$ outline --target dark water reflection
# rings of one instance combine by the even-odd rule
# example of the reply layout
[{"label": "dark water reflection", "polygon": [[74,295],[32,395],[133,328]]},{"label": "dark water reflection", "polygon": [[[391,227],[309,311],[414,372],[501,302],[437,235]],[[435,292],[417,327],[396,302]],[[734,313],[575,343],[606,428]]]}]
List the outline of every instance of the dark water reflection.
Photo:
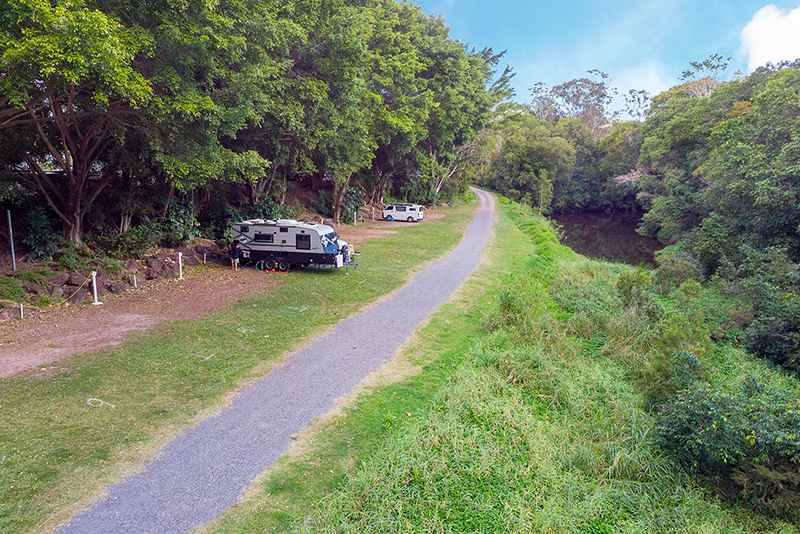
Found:
[{"label": "dark water reflection", "polygon": [[641,236],[635,232],[639,222],[639,216],[634,214],[578,213],[580,214],[560,214],[552,217],[561,229],[562,242],[582,255],[622,262],[635,265],[655,263],[655,252],[662,247],[657,240]]}]

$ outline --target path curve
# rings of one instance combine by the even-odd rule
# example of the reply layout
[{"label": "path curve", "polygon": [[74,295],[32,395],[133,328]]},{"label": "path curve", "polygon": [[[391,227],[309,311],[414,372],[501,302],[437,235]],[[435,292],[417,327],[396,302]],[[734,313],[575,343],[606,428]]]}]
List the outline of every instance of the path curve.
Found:
[{"label": "path curve", "polygon": [[386,298],[337,324],[332,330],[298,350],[282,365],[238,394],[230,406],[186,431],[165,447],[143,471],[110,488],[106,497],[74,518],[58,531],[64,534],[157,533],[184,533],[214,519],[240,500],[247,487],[286,451],[293,435],[334,408],[336,400],[346,395],[366,377],[387,362],[425,320],[460,287],[478,265],[483,252],[491,237],[495,216],[494,198],[486,192],[476,190],[479,206],[464,238],[455,249],[414,276],[409,283]]}]

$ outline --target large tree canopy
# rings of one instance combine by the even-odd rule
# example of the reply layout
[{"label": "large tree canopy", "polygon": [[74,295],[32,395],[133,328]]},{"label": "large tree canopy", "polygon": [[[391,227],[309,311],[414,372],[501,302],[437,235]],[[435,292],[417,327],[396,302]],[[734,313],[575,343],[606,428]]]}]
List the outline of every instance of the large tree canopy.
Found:
[{"label": "large tree canopy", "polygon": [[165,0],[10,0],[0,15],[0,129],[1,163],[21,186],[37,191],[60,219],[68,240],[81,242],[87,218],[109,220],[95,209],[98,198],[111,186],[121,231],[130,227],[132,206],[142,204],[137,189],[143,184],[165,184],[156,200],[166,208],[174,191],[192,192],[222,182],[239,183],[249,203],[256,205],[271,196],[282,202],[289,182],[310,178],[316,187],[330,191],[332,213],[338,220],[345,196],[355,189],[368,191],[374,202],[388,192],[428,201],[463,190],[465,182],[459,177],[462,148],[474,138],[492,107],[507,95],[508,70],[495,80],[495,68],[503,54],[469,50],[452,38],[441,20],[424,14],[420,8],[393,0],[219,0],[212,2],[176,2]]}]

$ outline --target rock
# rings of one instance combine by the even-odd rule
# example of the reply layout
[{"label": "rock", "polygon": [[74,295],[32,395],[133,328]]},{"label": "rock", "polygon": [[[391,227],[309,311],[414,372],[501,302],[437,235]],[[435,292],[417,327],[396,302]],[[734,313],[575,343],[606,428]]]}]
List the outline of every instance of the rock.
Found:
[{"label": "rock", "polygon": [[125,266],[126,270],[131,271],[138,271],[139,267],[139,263],[136,259],[131,259],[127,261]]},{"label": "rock", "polygon": [[128,290],[131,286],[124,282],[112,282],[109,287],[109,291],[113,294],[118,294]]},{"label": "rock", "polygon": [[12,320],[17,318],[19,314],[15,314],[14,311],[9,309],[3,308],[4,309],[0,309],[0,322]]},{"label": "rock", "polygon": [[157,257],[149,257],[146,261],[147,268],[153,271],[157,272],[163,269],[164,262],[161,258]]},{"label": "rock", "polygon": [[80,286],[86,281],[87,277],[80,273],[73,272],[68,274],[67,284],[74,286]]},{"label": "rock", "polygon": [[59,285],[57,286],[51,286],[49,292],[50,297],[54,299],[61,299],[65,296],[63,288]]},{"label": "rock", "polygon": [[52,286],[61,286],[66,285],[70,278],[70,274],[65,272],[61,272],[54,275],[48,279],[48,283]]},{"label": "rock", "polygon": [[202,264],[202,259],[193,254],[189,255],[184,255],[183,260],[184,265],[193,266],[199,265]]},{"label": "rock", "polygon": [[27,282],[22,285],[25,291],[30,294],[37,295],[37,296],[42,294],[46,291],[42,286],[36,283],[32,282]]},{"label": "rock", "polygon": [[89,293],[85,288],[79,288],[73,292],[69,293],[69,302],[72,304],[81,304],[88,297]]}]

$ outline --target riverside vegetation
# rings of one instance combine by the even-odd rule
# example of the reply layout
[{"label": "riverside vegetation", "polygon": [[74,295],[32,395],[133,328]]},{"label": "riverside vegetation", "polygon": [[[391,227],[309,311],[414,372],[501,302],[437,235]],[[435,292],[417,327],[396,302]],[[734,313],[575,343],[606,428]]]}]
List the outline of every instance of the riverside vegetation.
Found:
[{"label": "riverside vegetation", "polygon": [[749,302],[721,282],[704,285],[691,273],[663,267],[652,271],[584,258],[559,243],[547,220],[523,205],[502,199],[498,233],[486,264],[463,296],[437,314],[409,350],[420,373],[400,383],[365,393],[343,416],[325,425],[302,456],[286,459],[262,482],[262,490],[214,527],[221,532],[281,531],[334,532],[685,532],[797,532],[799,523],[800,383],[796,376],[742,349],[741,315],[748,313]]}]

